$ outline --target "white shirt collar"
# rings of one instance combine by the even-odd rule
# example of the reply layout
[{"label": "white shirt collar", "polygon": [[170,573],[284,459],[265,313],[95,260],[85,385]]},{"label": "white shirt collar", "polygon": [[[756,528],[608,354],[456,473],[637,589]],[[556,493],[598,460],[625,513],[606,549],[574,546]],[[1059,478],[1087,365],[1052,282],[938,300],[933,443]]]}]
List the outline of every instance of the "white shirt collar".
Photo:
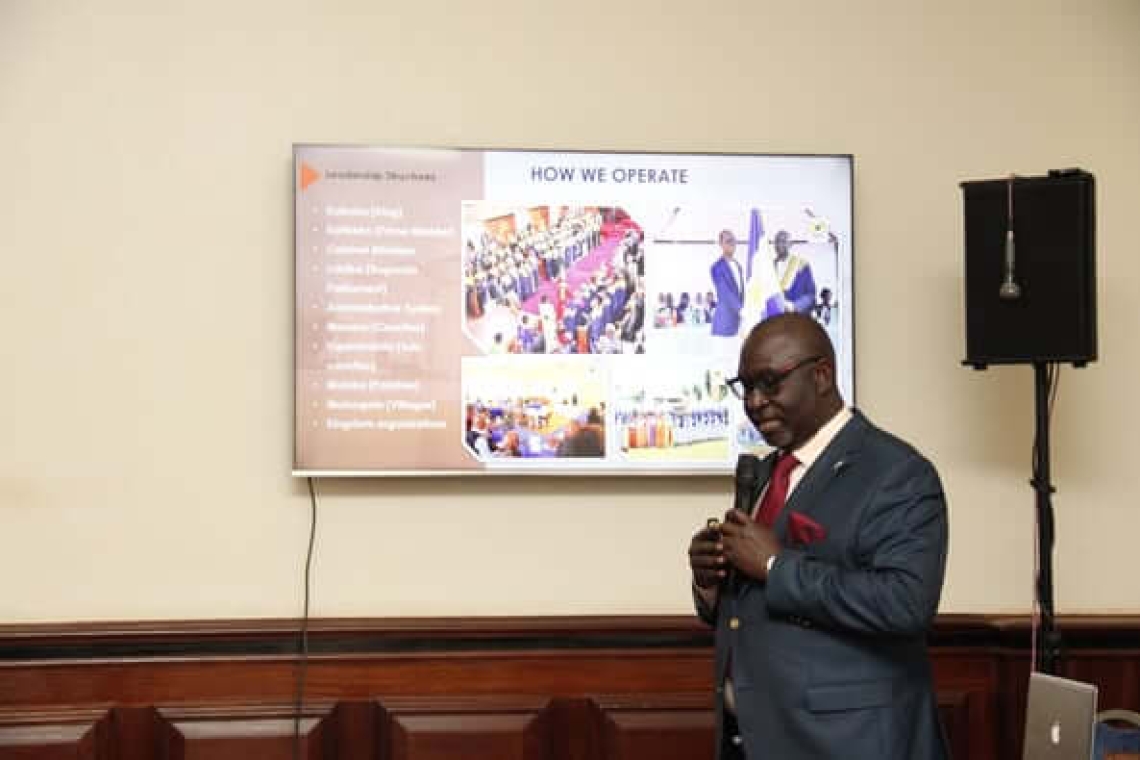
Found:
[{"label": "white shirt collar", "polygon": [[809,439],[797,449],[793,451],[800,464],[796,469],[800,471],[806,471],[819,457],[840,431],[853,416],[852,410],[844,404],[840,410]]}]

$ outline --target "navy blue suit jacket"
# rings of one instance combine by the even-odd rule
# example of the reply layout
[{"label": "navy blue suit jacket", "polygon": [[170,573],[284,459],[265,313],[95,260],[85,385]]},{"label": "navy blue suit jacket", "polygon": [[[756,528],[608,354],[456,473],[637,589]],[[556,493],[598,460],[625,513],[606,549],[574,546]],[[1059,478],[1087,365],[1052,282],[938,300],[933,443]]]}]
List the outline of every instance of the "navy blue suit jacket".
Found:
[{"label": "navy blue suit jacket", "polygon": [[[722,586],[713,609],[696,596],[698,614],[716,629],[716,658],[718,758],[723,756],[723,685],[730,658],[737,717],[748,760],[871,758],[878,760],[944,760],[948,755],[937,711],[925,635],[936,613],[942,586],[948,541],[946,502],[935,468],[910,445],[879,429],[857,411],[798,483],[773,527],[783,547],[765,584],[746,578]],[[824,535],[807,544],[796,544],[789,524],[806,520],[820,527]],[[765,459],[754,497],[758,497],[770,474],[774,456]]]},{"label": "navy blue suit jacket", "polygon": [[735,336],[739,331],[743,301],[743,291],[732,270],[734,265],[721,256],[712,266],[710,272],[716,295],[716,304],[711,321],[711,333],[716,336]]}]

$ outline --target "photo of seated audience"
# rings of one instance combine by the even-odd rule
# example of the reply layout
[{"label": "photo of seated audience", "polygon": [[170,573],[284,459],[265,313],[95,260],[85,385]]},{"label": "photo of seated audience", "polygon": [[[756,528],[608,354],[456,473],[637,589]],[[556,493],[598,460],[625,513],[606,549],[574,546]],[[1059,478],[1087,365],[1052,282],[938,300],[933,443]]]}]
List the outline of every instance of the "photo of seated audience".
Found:
[{"label": "photo of seated audience", "polygon": [[621,208],[548,206],[514,208],[488,202],[464,203],[464,327],[486,354],[608,354],[644,352],[645,308],[644,275],[644,236],[640,226]]},{"label": "photo of seated audience", "polygon": [[466,445],[480,459],[524,458],[529,459],[583,457],[605,457],[605,427],[600,406],[592,406],[583,410],[569,399],[554,399],[538,396],[479,399],[466,404]]},{"label": "photo of seated audience", "polygon": [[509,383],[504,383],[500,357],[465,358],[463,366],[465,424],[464,440],[469,451],[481,461],[504,464],[502,460],[538,460],[554,458],[604,458],[606,450],[605,399],[602,372],[591,359],[561,359],[553,357],[534,357],[522,362],[515,360]]},{"label": "photo of seated audience", "polygon": [[715,293],[711,290],[704,293],[685,290],[677,293],[667,292],[658,293],[656,309],[654,313],[653,326],[657,329],[692,329],[707,334],[710,321],[716,305]]}]

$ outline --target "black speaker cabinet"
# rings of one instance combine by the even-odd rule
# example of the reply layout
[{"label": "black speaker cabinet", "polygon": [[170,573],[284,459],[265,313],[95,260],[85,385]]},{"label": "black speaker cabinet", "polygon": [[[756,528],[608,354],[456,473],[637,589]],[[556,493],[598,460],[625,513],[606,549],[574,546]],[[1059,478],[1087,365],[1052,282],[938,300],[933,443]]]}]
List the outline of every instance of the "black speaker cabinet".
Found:
[{"label": "black speaker cabinet", "polygon": [[980,369],[990,364],[1054,362],[1081,365],[1097,359],[1094,178],[1090,173],[1075,169],[1052,171],[1045,176],[963,182],[965,233],[966,363]]}]

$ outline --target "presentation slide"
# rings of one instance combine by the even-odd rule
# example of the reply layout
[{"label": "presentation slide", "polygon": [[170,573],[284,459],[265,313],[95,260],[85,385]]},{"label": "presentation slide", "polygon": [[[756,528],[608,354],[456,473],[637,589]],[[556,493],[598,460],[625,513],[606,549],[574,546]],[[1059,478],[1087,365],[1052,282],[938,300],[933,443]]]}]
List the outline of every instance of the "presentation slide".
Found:
[{"label": "presentation slide", "polygon": [[846,155],[694,154],[572,152],[295,145],[295,429],[294,476],[553,475],[731,473],[740,452],[768,450],[723,381],[735,375],[742,341],[757,322],[787,310],[810,314],[827,330],[837,350],[839,388],[853,404],[852,158]]}]

